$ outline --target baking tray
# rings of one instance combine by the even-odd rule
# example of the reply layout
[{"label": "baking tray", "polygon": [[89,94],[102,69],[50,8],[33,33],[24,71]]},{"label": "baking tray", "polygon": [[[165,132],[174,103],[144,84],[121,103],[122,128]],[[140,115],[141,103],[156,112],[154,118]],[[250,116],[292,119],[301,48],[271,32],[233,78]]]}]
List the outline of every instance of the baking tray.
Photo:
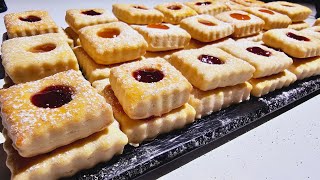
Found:
[{"label": "baking tray", "polygon": [[[183,158],[189,158],[186,156],[192,156],[193,151],[204,149],[209,145],[216,144],[221,144],[221,139],[231,140],[234,134],[248,127],[253,123],[261,121],[268,116],[274,116],[297,105],[303,101],[312,97],[320,93],[320,76],[315,76],[302,81],[298,81],[286,88],[278,90],[260,98],[252,98],[248,101],[230,107],[202,118],[180,130],[175,131],[167,134],[162,135],[149,142],[142,143],[139,147],[126,146],[123,154],[115,157],[110,161],[106,163],[101,163],[90,169],[81,171],[74,176],[66,179],[130,179],[140,177],[145,177],[147,172],[149,177],[155,177],[151,174],[154,173],[159,169],[163,168],[163,165],[167,166],[171,163]],[[0,147],[0,171],[1,177],[9,177],[9,171],[5,164],[5,154]],[[0,78],[3,78],[4,72],[2,67],[0,67]],[[4,33],[3,40],[6,40]]]}]

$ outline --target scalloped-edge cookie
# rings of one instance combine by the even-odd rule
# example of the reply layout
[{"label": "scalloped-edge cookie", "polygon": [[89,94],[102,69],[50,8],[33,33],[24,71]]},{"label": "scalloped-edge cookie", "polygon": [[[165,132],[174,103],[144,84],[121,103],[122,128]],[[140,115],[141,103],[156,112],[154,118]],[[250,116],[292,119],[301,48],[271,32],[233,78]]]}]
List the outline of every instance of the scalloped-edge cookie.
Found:
[{"label": "scalloped-edge cookie", "polygon": [[312,76],[319,75],[320,73],[320,57],[318,56],[319,57],[314,57],[303,59],[294,59],[293,63],[290,67],[289,70],[296,75],[298,80],[301,80]]},{"label": "scalloped-edge cookie", "polygon": [[107,65],[130,61],[137,59],[144,55],[148,46],[142,35],[133,29],[128,25],[122,22],[112,22],[112,23],[96,25],[82,28],[79,32],[79,37],[83,48],[96,63],[101,64]]},{"label": "scalloped-edge cookie", "polygon": [[253,87],[251,92],[251,96],[252,95],[256,97],[260,97],[269,93],[276,90],[276,89],[280,89],[284,87],[286,87],[295,82],[297,79],[296,75],[291,72],[288,70],[284,70],[284,71],[277,74],[261,78],[248,80],[250,81],[249,82],[252,86]]},{"label": "scalloped-edge cookie", "polygon": [[311,26],[306,22],[302,21],[303,22],[294,22],[287,27],[290,29],[299,30],[297,31],[305,29]]},{"label": "scalloped-edge cookie", "polygon": [[190,41],[191,37],[189,33],[183,29],[177,26],[165,23],[157,23],[159,24],[139,25],[131,25],[131,27],[141,34],[144,38],[148,44],[147,52],[148,51],[153,51],[151,52],[160,51],[165,51],[177,49],[181,49],[188,45]]},{"label": "scalloped-edge cookie", "polygon": [[197,15],[196,11],[187,6],[182,3],[178,2],[173,2],[169,3],[165,3],[157,5],[155,8],[164,14],[164,22],[166,22],[172,24],[179,24],[182,19],[192,16]]},{"label": "scalloped-edge cookie", "polygon": [[237,104],[250,99],[250,94],[252,87],[249,83],[246,82],[244,83],[233,86],[226,87],[214,89],[215,90],[206,91],[202,91],[196,88],[194,88],[192,92],[188,103],[196,110],[196,118],[200,119],[202,117],[210,114],[213,112],[215,112],[227,107],[233,104]]},{"label": "scalloped-edge cookie", "polygon": [[21,180],[26,179],[58,179],[62,177],[66,177],[71,176],[81,170],[90,168],[99,163],[109,161],[114,155],[122,154],[124,147],[128,142],[128,139],[124,133],[120,131],[119,124],[115,121],[105,129],[101,131],[91,135],[88,137],[59,148],[51,152],[33,157],[27,158],[20,156],[16,150],[11,146],[12,142],[7,135],[6,130],[3,131],[6,138],[4,145],[4,149],[7,154],[7,158],[6,163],[11,172],[11,179]]},{"label": "scalloped-edge cookie", "polygon": [[320,26],[320,18],[316,19],[316,20],[313,25],[314,26]]},{"label": "scalloped-edge cookie", "polygon": [[194,10],[199,14],[205,14],[212,15],[212,16],[216,15],[220,13],[228,10],[228,8],[224,3],[214,0],[195,0],[197,1],[187,2],[183,3],[188,6]]},{"label": "scalloped-edge cookie", "polygon": [[114,120],[111,107],[82,76],[80,72],[69,70],[37,81],[11,86],[10,88],[0,91],[1,113],[3,126],[8,130],[8,136],[12,139],[14,148],[18,151],[21,156],[26,157],[30,157],[49,152],[57,148],[71,143],[75,141],[86,137],[105,128]]},{"label": "scalloped-edge cookie", "polygon": [[161,58],[150,58],[139,61],[121,65],[117,67],[112,68],[110,74],[110,83],[115,94],[127,115],[132,119],[143,119],[152,116],[160,116],[171,111],[172,110],[181,106],[187,102],[189,98],[192,86],[183,75],[165,60]]},{"label": "scalloped-edge cookie", "polygon": [[267,30],[272,29],[283,28],[287,28],[292,22],[290,18],[288,16],[277,12],[269,9],[258,7],[249,7],[251,8],[247,8],[246,11],[254,15],[255,15],[264,20],[265,24],[263,29]]},{"label": "scalloped-edge cookie", "polygon": [[181,129],[186,125],[191,123],[195,121],[195,115],[196,113],[193,107],[186,103],[180,107],[173,110],[159,117],[149,117],[151,118],[136,120],[138,119],[131,119],[124,111],[122,107],[111,88],[112,87],[107,85],[101,93],[105,98],[107,102],[111,104],[115,118],[120,124],[121,130],[123,132],[126,134],[129,140],[129,143],[134,144],[139,144],[144,141],[152,139],[161,134],[169,132],[176,129]]},{"label": "scalloped-edge cookie", "polygon": [[185,76],[192,85],[198,88],[203,91],[211,90],[220,87],[232,86],[238,84],[245,82],[251,78],[255,70],[253,66],[246,62],[234,57],[220,49],[211,46],[198,49],[181,51],[173,54],[168,60],[168,61]]},{"label": "scalloped-edge cookie", "polygon": [[265,4],[263,1],[251,0],[230,0],[232,1],[247,7],[259,7]]},{"label": "scalloped-edge cookie", "polygon": [[79,46],[81,46],[81,41],[80,43],[79,35],[75,32],[73,31],[71,27],[68,27],[64,30],[66,34],[70,39],[74,40],[73,41],[74,47]]},{"label": "scalloped-edge cookie", "polygon": [[196,16],[190,17],[183,19],[180,23],[180,27],[186,30],[191,36],[193,38],[199,41],[204,42],[210,42],[218,40],[226,37],[230,35],[234,32],[233,26],[231,24],[221,21],[210,15],[198,15]]},{"label": "scalloped-edge cookie", "polygon": [[279,12],[279,13],[287,15],[292,21],[293,22],[298,22],[303,21],[308,18],[308,17],[312,12],[313,11],[309,8],[305,6],[298,4],[289,2],[281,1],[278,1],[274,2],[270,2],[265,4],[264,7]]},{"label": "scalloped-edge cookie", "polygon": [[272,75],[281,72],[289,67],[292,63],[292,59],[285,54],[257,43],[249,41],[238,41],[234,43],[228,43],[221,46],[220,48],[229,53],[240,59],[244,60],[248,62],[253,66],[254,66],[256,70],[253,75],[253,78],[259,78]]},{"label": "scalloped-edge cookie", "polygon": [[300,58],[304,58],[318,56],[320,55],[320,40],[313,37],[302,31],[298,31],[291,29],[274,29],[266,32],[264,34],[262,39],[265,44],[273,48],[280,49],[287,54],[293,57]]},{"label": "scalloped-edge cookie", "polygon": [[256,16],[243,11],[235,10],[231,10],[233,11],[229,11],[221,13],[216,16],[216,18],[225,22],[232,24],[234,28],[234,32],[232,36],[237,38],[242,37],[253,35],[258,33],[263,30],[264,24],[265,24],[263,20]]},{"label": "scalloped-edge cookie", "polygon": [[15,13],[6,14],[4,17],[4,21],[8,36],[10,38],[29,36],[31,36],[48,33],[57,33],[59,28],[53,20],[49,15],[47,11],[35,10],[31,11],[27,11]]},{"label": "scalloped-edge cookie", "polygon": [[103,9],[97,8],[94,8],[90,9],[70,9],[66,11],[65,20],[70,27],[77,33],[81,28],[94,25],[107,23],[114,22],[118,21],[118,19],[114,17],[111,13]]},{"label": "scalloped-edge cookie", "polygon": [[3,42],[1,50],[3,59],[2,63],[4,67],[5,71],[13,81],[15,84],[22,83],[37,80],[54,74],[60,72],[65,71],[70,69],[79,70],[79,67],[75,55],[63,36],[59,33],[50,33],[35,36],[27,37],[23,37],[11,39]]},{"label": "scalloped-edge cookie", "polygon": [[141,4],[113,4],[112,6],[112,10],[115,16],[120,20],[129,24],[141,24],[139,25],[146,24],[162,23],[164,16],[162,13],[155,9],[149,8]]},{"label": "scalloped-edge cookie", "polygon": [[247,8],[247,7],[238,3],[232,1],[226,0],[219,0],[222,2],[227,6],[229,10],[243,10]]}]

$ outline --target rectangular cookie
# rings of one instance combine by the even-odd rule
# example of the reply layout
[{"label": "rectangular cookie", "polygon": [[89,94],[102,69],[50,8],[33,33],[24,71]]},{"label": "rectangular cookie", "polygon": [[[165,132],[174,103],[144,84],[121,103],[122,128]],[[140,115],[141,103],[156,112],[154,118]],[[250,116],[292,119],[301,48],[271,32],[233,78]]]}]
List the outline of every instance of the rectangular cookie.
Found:
[{"label": "rectangular cookie", "polygon": [[289,70],[296,75],[298,80],[301,80],[312,76],[319,75],[320,73],[320,57],[318,56],[319,57],[314,57],[303,59],[298,59],[294,58],[293,64],[290,66]]}]

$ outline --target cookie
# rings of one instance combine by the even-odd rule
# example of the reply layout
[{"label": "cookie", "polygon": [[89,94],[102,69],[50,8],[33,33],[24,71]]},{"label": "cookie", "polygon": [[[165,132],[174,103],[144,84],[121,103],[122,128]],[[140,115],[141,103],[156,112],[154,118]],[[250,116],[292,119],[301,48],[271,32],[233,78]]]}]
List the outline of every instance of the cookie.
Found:
[{"label": "cookie", "polygon": [[320,73],[320,58],[319,56],[317,57],[313,57],[309,58],[301,59],[294,58],[293,64],[290,66],[289,70],[296,75],[298,80],[301,80],[312,76],[319,75]]},{"label": "cookie", "polygon": [[294,22],[287,27],[290,29],[299,30],[297,31],[308,28],[309,27],[311,26],[306,22],[302,21],[303,22]]},{"label": "cookie", "polygon": [[199,14],[205,14],[212,15],[212,16],[216,15],[220,13],[228,10],[228,8],[225,4],[215,0],[197,0],[195,1],[189,2],[185,2],[185,4],[194,10]]},{"label": "cookie", "polygon": [[155,8],[164,14],[164,22],[166,22],[172,24],[179,24],[182,19],[192,16],[197,15],[196,11],[195,11],[189,7],[181,3],[177,2],[173,2],[171,3],[165,3],[157,5]]}]

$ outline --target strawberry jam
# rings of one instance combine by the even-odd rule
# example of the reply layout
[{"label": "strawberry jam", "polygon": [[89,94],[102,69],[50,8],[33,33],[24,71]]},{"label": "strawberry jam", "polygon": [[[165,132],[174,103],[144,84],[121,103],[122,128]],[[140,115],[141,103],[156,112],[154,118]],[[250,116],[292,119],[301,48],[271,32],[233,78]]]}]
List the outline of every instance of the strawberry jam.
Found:
[{"label": "strawberry jam", "polygon": [[250,16],[238,13],[234,13],[230,14],[231,17],[238,20],[250,20],[251,19]]},{"label": "strawberry jam", "polygon": [[73,88],[69,86],[63,85],[54,85],[56,86],[51,86],[47,87],[39,92],[35,94],[31,97],[31,100],[32,104],[38,107],[43,108],[58,108],[70,102],[72,99],[73,94],[75,93]]},{"label": "strawberry jam", "polygon": [[194,4],[198,6],[203,6],[210,5],[212,3],[207,1],[206,1],[204,2],[198,2]]},{"label": "strawberry jam", "polygon": [[295,39],[299,41],[310,41],[310,39],[306,37],[294,34],[295,33],[288,32],[286,35],[291,38]]},{"label": "strawberry jam", "polygon": [[201,55],[198,57],[198,61],[199,60],[204,63],[211,64],[224,64],[224,62],[218,58],[210,55]]},{"label": "strawberry jam", "polygon": [[269,10],[265,9],[261,9],[258,11],[272,15],[276,14],[275,13]]},{"label": "strawberry jam", "polygon": [[95,16],[103,14],[102,13],[94,11],[95,10],[90,10],[86,11],[83,11],[82,14],[88,15],[91,16]]},{"label": "strawberry jam", "polygon": [[181,6],[176,5],[173,5],[166,7],[171,10],[180,10],[181,8]]},{"label": "strawberry jam", "polygon": [[151,68],[147,68],[149,69],[143,69],[137,70],[133,72],[133,76],[137,81],[147,83],[152,83],[157,82],[163,79],[164,78],[164,74],[159,70]]},{"label": "strawberry jam", "polygon": [[273,54],[269,51],[263,50],[262,48],[258,47],[248,47],[246,50],[252,53],[263,56],[268,57],[272,55]]},{"label": "strawberry jam", "polygon": [[41,20],[41,18],[36,16],[30,15],[28,16],[24,18],[25,17],[22,17],[18,18],[22,21],[31,22],[36,22]]},{"label": "strawberry jam", "polygon": [[146,26],[149,28],[161,29],[166,30],[170,28],[166,25],[159,23],[155,23],[157,24],[150,24]]}]

